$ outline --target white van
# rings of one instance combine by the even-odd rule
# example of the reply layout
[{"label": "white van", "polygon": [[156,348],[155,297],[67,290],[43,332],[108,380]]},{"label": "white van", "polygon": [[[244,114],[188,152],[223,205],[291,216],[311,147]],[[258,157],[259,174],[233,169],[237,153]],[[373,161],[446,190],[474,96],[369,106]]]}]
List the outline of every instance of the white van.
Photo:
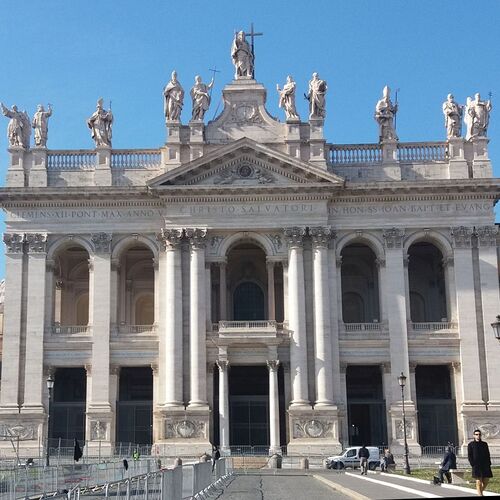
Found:
[{"label": "white van", "polygon": [[[358,457],[358,453],[361,447],[361,446],[347,448],[341,455],[328,457],[326,460],[326,465],[328,469],[341,469],[350,467],[355,468],[360,466],[360,460]],[[368,466],[370,470],[375,470],[380,464],[380,453],[378,447],[366,446],[367,450],[369,451]]]}]

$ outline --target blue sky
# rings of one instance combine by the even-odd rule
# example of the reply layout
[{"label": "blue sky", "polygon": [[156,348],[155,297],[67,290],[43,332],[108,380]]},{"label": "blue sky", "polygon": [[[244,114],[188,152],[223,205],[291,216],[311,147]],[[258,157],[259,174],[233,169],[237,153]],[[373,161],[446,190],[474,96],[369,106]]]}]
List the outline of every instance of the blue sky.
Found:
[{"label": "blue sky", "polygon": [[[25,0],[18,2],[2,2],[0,100],[8,106],[15,104],[33,114],[38,103],[53,103],[54,113],[50,121],[48,148],[56,149],[83,149],[94,147],[85,120],[95,109],[96,99],[103,97],[107,107],[111,99],[115,120],[112,145],[116,148],[158,147],[166,141],[161,90],[175,68],[186,93],[182,121],[189,121],[191,108],[188,92],[197,73],[206,81],[210,79],[210,68],[218,67],[212,105],[205,118],[211,119],[219,102],[222,88],[233,76],[230,48],[234,30],[249,29],[251,21],[265,35],[256,39],[256,78],[268,88],[268,110],[273,116],[283,117],[277,105],[276,83],[283,84],[288,73],[297,81],[299,97],[304,92],[313,70],[329,83],[325,134],[329,143],[377,142],[377,126],[373,119],[373,109],[384,85],[399,89],[398,133],[401,141],[443,140],[445,135],[441,105],[448,92],[452,92],[460,103],[478,91],[485,97],[492,91],[494,107],[490,127],[490,155],[499,176],[500,138],[500,109],[495,109],[497,96],[500,104],[500,1],[489,1],[371,0],[262,1],[238,2],[233,1],[103,0]],[[8,161],[6,132],[7,120],[0,115],[0,178],[4,179]],[[298,98],[298,112],[306,118],[307,102]],[[1,257],[0,273],[3,277],[4,261]]]}]

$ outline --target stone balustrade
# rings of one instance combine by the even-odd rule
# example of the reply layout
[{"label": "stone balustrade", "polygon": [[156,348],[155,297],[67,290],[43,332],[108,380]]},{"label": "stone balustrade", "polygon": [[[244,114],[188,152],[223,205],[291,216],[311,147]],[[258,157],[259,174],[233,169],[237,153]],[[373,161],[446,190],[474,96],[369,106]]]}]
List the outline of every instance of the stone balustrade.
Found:
[{"label": "stone balustrade", "polygon": [[420,333],[428,333],[444,331],[456,331],[458,334],[458,324],[454,322],[442,321],[440,322],[410,322],[410,328],[413,332]]},{"label": "stone balustrade", "polygon": [[143,150],[112,150],[111,159],[111,168],[122,169],[128,169],[159,168],[161,165],[161,154],[159,150],[153,149],[145,149]]},{"label": "stone balustrade", "polygon": [[126,324],[124,325],[112,325],[111,329],[113,334],[118,335],[155,335],[157,332],[157,324],[148,325],[144,325]]},{"label": "stone balustrade", "polygon": [[344,323],[343,328],[345,332],[354,332],[375,331],[381,331],[381,324],[376,322],[370,323]]},{"label": "stone balustrade", "polygon": [[92,327],[89,325],[61,325],[55,324],[46,328],[46,332],[53,335],[91,335],[92,331]]},{"label": "stone balustrade", "polygon": [[50,170],[74,170],[95,168],[96,164],[96,152],[92,150],[52,150],[47,153],[47,168]]},{"label": "stone balustrade", "polygon": [[332,144],[330,147],[330,160],[331,164],[336,165],[366,163],[380,163],[382,160],[382,149],[380,144]]},{"label": "stone balustrade", "polygon": [[283,329],[283,324],[279,323],[274,320],[239,321],[227,321],[223,320],[213,324],[213,331],[217,331],[220,333],[226,332],[247,331],[265,331],[274,332]]},{"label": "stone balustrade", "polygon": [[439,161],[443,162],[447,160],[448,153],[447,142],[414,142],[410,143],[398,143],[398,157],[400,162],[422,162]]}]

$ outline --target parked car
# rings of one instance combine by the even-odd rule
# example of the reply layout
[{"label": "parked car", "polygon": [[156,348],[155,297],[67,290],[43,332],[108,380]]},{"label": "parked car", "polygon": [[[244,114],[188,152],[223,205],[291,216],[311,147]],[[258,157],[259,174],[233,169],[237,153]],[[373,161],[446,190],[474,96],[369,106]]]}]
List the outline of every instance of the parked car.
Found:
[{"label": "parked car", "polygon": [[[326,460],[326,465],[328,469],[333,469],[354,468],[359,467],[359,462],[358,453],[361,447],[362,446],[356,446],[354,447],[350,447],[343,451],[342,455],[328,457]],[[378,447],[367,446],[370,455],[368,461],[368,466],[370,470],[375,470],[380,464],[380,453]]]}]

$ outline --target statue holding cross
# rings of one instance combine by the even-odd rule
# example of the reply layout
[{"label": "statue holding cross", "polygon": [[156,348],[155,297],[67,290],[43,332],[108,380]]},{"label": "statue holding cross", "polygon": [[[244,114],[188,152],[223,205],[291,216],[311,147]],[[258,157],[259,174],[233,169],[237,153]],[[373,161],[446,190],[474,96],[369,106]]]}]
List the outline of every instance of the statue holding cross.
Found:
[{"label": "statue holding cross", "polygon": [[[245,33],[244,31],[240,31],[235,34],[231,49],[231,55],[235,69],[235,79],[246,78],[254,79],[254,37],[263,35],[259,33],[254,32],[252,22],[250,33]],[[251,46],[250,46],[246,39],[247,34],[252,39]]]}]

